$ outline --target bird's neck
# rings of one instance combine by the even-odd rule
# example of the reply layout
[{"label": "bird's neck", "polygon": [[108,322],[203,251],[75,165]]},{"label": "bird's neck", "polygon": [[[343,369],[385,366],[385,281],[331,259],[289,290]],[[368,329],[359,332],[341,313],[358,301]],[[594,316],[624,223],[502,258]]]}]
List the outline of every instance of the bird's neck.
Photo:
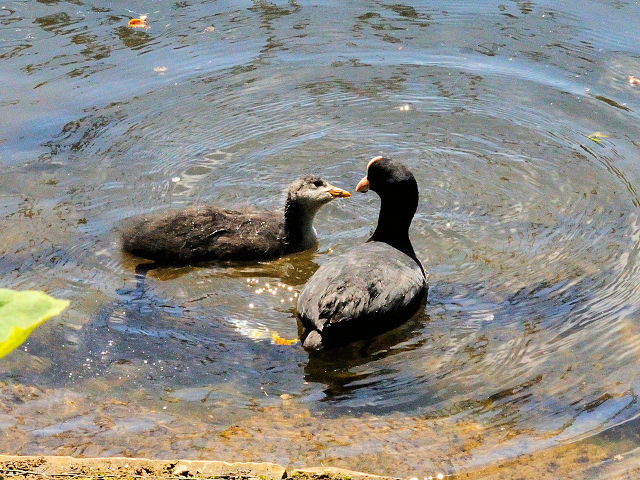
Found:
[{"label": "bird's neck", "polygon": [[292,250],[301,250],[309,248],[313,246],[317,243],[317,238],[315,230],[313,227],[313,221],[317,210],[303,207],[297,203],[287,199],[284,212],[284,224],[285,234],[289,245]]},{"label": "bird's neck", "polygon": [[382,199],[381,204],[377,227],[369,241],[375,241],[384,242],[396,248],[411,257],[417,260],[414,250],[409,237],[409,228],[413,218],[416,208],[405,205],[400,205],[396,202],[391,201],[387,199]]}]

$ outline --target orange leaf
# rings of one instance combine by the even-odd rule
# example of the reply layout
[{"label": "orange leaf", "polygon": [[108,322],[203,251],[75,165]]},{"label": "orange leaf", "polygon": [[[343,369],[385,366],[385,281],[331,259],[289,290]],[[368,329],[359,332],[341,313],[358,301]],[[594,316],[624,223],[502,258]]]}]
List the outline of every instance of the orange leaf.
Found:
[{"label": "orange leaf", "polygon": [[292,345],[297,344],[298,340],[297,338],[293,339],[287,339],[282,337],[278,334],[276,332],[272,332],[271,338],[272,338],[273,343],[277,344],[278,345]]},{"label": "orange leaf", "polygon": [[128,23],[129,27],[136,28],[144,28],[149,29],[150,27],[147,23],[145,19],[139,18],[133,18]]}]

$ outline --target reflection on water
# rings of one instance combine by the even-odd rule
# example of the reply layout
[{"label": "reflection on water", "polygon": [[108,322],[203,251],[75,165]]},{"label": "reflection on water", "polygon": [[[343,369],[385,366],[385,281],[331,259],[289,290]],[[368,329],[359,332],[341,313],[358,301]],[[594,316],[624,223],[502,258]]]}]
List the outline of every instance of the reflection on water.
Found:
[{"label": "reflection on water", "polygon": [[[579,2],[483,2],[471,5],[436,2],[405,4],[264,2],[138,2],[9,2],[0,7],[0,77],[7,93],[0,101],[5,127],[0,134],[1,286],[12,288],[36,288],[73,301],[67,312],[36,331],[24,348],[0,362],[0,438],[11,439],[11,452],[264,460],[296,465],[321,463],[406,476],[495,468],[518,455],[555,447],[585,453],[574,471],[598,479],[607,458],[620,454],[629,466],[637,456],[638,331],[640,224],[637,216],[639,89],[628,83],[628,75],[640,75],[636,37],[638,6],[629,2],[602,2],[587,9]],[[414,170],[422,198],[411,232],[416,251],[432,275],[427,309],[398,329],[329,354],[309,355],[298,344],[284,345],[299,334],[294,314],[296,294],[320,264],[367,239],[377,215],[378,199],[368,194],[332,203],[317,215],[319,248],[262,264],[210,264],[179,268],[148,268],[119,250],[118,229],[126,216],[206,202],[232,207],[280,208],[286,186],[301,174],[318,174],[346,188],[357,183],[370,156],[388,153]],[[128,19],[147,14],[149,30],[129,29]]]}]

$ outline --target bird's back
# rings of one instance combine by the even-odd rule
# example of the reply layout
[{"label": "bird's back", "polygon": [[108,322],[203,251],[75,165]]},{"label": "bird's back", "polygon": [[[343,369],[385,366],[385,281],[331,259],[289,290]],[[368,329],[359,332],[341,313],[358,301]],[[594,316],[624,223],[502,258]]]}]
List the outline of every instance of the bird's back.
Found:
[{"label": "bird's back", "polygon": [[[323,346],[348,342],[352,339],[371,336],[400,324],[416,311],[425,298],[428,288],[426,279],[421,268],[414,259],[383,242],[370,242],[336,257],[323,264],[310,279],[301,293],[298,302],[298,313],[305,330],[318,332],[322,338]],[[304,344],[308,347],[316,346]]]},{"label": "bird's back", "polygon": [[124,229],[122,237],[124,250],[136,255],[166,263],[181,263],[220,260],[249,260],[274,258],[282,254],[286,248],[284,236],[284,218],[282,212],[244,212],[222,209],[211,206],[198,206],[183,210],[143,216],[130,220]]}]

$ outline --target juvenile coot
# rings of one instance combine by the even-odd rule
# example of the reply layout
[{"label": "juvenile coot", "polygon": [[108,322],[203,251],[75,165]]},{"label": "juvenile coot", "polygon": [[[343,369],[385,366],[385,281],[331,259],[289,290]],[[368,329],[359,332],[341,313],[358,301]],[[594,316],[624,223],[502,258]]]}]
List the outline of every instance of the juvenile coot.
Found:
[{"label": "juvenile coot", "polygon": [[314,216],[320,207],[338,197],[350,197],[349,192],[333,186],[317,176],[305,176],[292,183],[288,189],[284,211],[238,211],[222,209],[214,206],[196,206],[183,210],[143,216],[132,219],[125,225],[122,240],[123,249],[135,255],[167,264],[182,264],[218,260],[270,260],[286,254],[308,249],[316,244],[317,240],[313,224]]},{"label": "juvenile coot", "polygon": [[421,264],[417,258],[409,238],[408,230],[418,205],[418,190],[416,180],[406,167],[383,157],[375,157],[368,164],[366,177],[359,182],[356,191],[365,192],[371,189],[380,196],[381,206],[376,230],[366,243],[328,261],[319,268],[304,287],[297,302],[297,310],[302,326],[301,336],[305,349],[318,350],[348,343],[355,340],[370,337],[401,324],[414,314],[425,301],[428,290],[427,277]]}]

